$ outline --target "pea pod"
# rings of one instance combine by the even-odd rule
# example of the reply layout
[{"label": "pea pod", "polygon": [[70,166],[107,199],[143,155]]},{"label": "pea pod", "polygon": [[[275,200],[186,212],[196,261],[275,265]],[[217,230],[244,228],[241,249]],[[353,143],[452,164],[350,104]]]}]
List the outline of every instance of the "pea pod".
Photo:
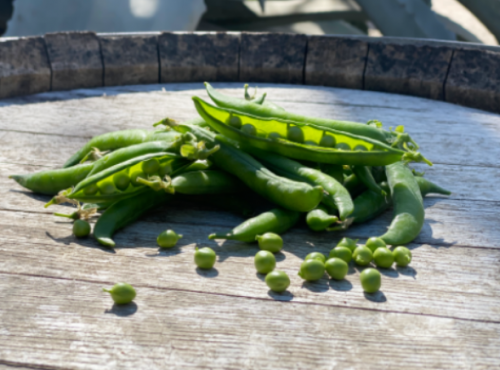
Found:
[{"label": "pea pod", "polygon": [[386,196],[387,194],[377,183],[375,180],[370,168],[365,166],[351,166],[353,172],[360,181],[369,189],[375,192],[379,192],[382,196]]},{"label": "pea pod", "polygon": [[[198,97],[193,97],[196,109],[202,118],[217,132],[239,142],[243,150],[249,150],[255,148],[280,154],[296,159],[313,161],[323,163],[359,165],[385,165],[402,160],[426,161],[430,164],[419,152],[405,152],[372,139],[341,131],[299,122],[288,121],[276,118],[263,118],[210,105]],[[233,117],[238,117],[241,122],[241,130],[233,126],[229,123]]]},{"label": "pea pod", "polygon": [[[389,208],[391,204],[390,196],[384,196],[379,192],[375,192],[371,190],[366,190],[354,199],[354,211],[351,215],[355,224],[363,223],[376,217],[381,214]],[[387,183],[383,182],[378,185],[389,194],[390,190]]]},{"label": "pea pod", "polygon": [[369,125],[355,122],[343,121],[312,117],[308,117],[296,114],[270,106],[254,104],[244,100],[226,96],[215,90],[209,83],[205,82],[206,90],[209,96],[218,106],[241,112],[246,112],[254,116],[272,118],[277,118],[302,123],[308,123],[340,131],[346,132],[376,140],[381,142],[401,149],[410,146],[414,149],[418,149],[418,146],[410,136],[400,130],[396,131],[386,131],[374,125]]},{"label": "pea pod", "polygon": [[317,208],[307,213],[306,222],[310,229],[314,231],[321,231],[325,230],[333,224],[338,223],[338,217],[328,214],[328,210],[323,206],[319,205]]},{"label": "pea pod", "polygon": [[276,208],[261,214],[242,223],[230,231],[221,233],[214,233],[209,235],[209,239],[225,239],[236,240],[246,242],[255,242],[257,236],[269,232],[273,232],[277,234],[281,234],[296,224],[300,216],[299,212]]},{"label": "pea pod", "polygon": [[288,158],[275,154],[267,152],[263,152],[258,150],[252,150],[251,153],[264,162],[265,165],[278,174],[294,180],[307,182],[313,185],[321,186],[326,192],[323,196],[322,203],[333,209],[338,209],[341,220],[345,220],[353,211],[354,207],[353,202],[349,193],[342,185],[333,178],[319,171],[305,166]]},{"label": "pea pod", "polygon": [[110,150],[114,150],[132,145],[150,141],[168,141],[173,142],[179,140],[181,136],[180,134],[174,131],[167,131],[163,130],[155,131],[140,129],[131,129],[129,130],[125,130],[106,133],[92,138],[85,145],[66,161],[62,168],[64,168],[73,166],[77,164],[94,148],[96,148],[102,151]]},{"label": "pea pod", "polygon": [[96,223],[94,229],[94,236],[101,245],[108,247],[115,247],[115,243],[112,238],[114,233],[118,230],[132,223],[145,213],[156,206],[161,205],[171,200],[173,195],[163,192],[156,192],[146,188],[144,192],[131,198],[118,201],[105,210]]},{"label": "pea pod", "polygon": [[393,245],[397,245],[406,244],[412,241],[419,234],[424,222],[425,215],[422,196],[418,184],[409,168],[403,162],[398,162],[386,167],[386,173],[394,207],[394,216],[387,232],[380,237],[386,244]]},{"label": "pea pod", "polygon": [[343,172],[344,174],[343,166],[341,165],[327,164],[323,163],[319,163],[317,168],[327,175],[332,177],[340,183],[343,183],[344,179]]},{"label": "pea pod", "polygon": [[93,167],[93,163],[88,163],[86,164],[78,165],[71,168],[54,169],[37,172],[32,174],[11,175],[8,177],[13,179],[22,186],[36,193],[50,195],[54,195],[61,191],[77,184],[85,178],[91,171]]},{"label": "pea pod", "polygon": [[424,198],[427,194],[432,193],[438,194],[449,195],[451,194],[451,192],[426,179],[423,177],[419,176],[415,176],[415,179],[420,189],[422,195]]},{"label": "pea pod", "polygon": [[276,175],[248,154],[216,139],[214,134],[200,127],[183,125],[173,126],[177,130],[184,133],[189,131],[196,136],[198,140],[202,140],[211,146],[220,145],[220,149],[209,158],[220,168],[236,176],[245,184],[258,194],[284,208],[301,212],[307,212],[315,208],[319,203],[323,196],[323,189],[319,186],[313,187],[307,183],[293,181]]}]

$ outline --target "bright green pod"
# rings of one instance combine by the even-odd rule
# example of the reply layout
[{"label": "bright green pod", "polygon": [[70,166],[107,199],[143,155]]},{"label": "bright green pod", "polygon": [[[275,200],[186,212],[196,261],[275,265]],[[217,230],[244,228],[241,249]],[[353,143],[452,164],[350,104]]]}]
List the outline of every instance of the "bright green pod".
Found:
[{"label": "bright green pod", "polygon": [[306,222],[309,228],[314,231],[321,231],[325,230],[333,224],[338,223],[338,217],[328,214],[328,210],[323,205],[318,205],[317,208],[307,213],[306,218]]},{"label": "bright green pod", "polygon": [[239,193],[247,188],[235,177],[225,172],[214,170],[205,170],[203,171],[192,171],[183,173],[177,176],[172,179],[172,185],[176,193],[185,194],[220,194]]}]

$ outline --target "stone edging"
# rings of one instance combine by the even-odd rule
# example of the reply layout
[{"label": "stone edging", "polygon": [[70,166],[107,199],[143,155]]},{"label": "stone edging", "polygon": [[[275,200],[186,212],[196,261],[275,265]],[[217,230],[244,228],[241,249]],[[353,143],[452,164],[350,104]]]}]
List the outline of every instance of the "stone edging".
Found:
[{"label": "stone edging", "polygon": [[240,81],[286,83],[339,87],[406,94],[450,102],[500,113],[500,47],[464,43],[417,39],[391,38],[373,38],[362,36],[310,36],[298,34],[217,32],[162,32],[111,34],[96,34],[92,32],[65,32],[36,37],[0,39],[0,99],[41,92],[105,86],[154,83],[211,81],[218,82]]}]

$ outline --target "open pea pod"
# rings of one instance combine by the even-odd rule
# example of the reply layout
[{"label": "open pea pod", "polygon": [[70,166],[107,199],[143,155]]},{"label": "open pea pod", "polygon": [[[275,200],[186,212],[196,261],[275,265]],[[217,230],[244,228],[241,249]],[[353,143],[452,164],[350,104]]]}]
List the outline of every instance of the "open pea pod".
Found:
[{"label": "open pea pod", "polygon": [[253,148],[270,151],[292,158],[332,164],[374,166],[387,165],[401,160],[408,161],[423,161],[431,165],[419,152],[407,152],[390,146],[376,140],[336,130],[305,123],[272,118],[265,118],[214,106],[197,97],[193,97],[196,109],[200,115],[209,125],[213,129],[225,136],[238,141],[242,150]]}]

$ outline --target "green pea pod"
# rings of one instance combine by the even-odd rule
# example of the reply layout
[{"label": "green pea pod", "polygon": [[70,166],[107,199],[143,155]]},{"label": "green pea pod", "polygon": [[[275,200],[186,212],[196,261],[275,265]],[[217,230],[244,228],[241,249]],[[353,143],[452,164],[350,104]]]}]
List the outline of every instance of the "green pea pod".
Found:
[{"label": "green pea pod", "polygon": [[152,153],[165,152],[178,152],[179,149],[183,142],[182,136],[173,141],[155,141],[132,145],[118,149],[106,155],[94,162],[94,166],[88,176],[91,176],[105,169],[133,158]]},{"label": "green pea pod", "polygon": [[155,131],[140,129],[132,129],[128,130],[124,130],[106,133],[92,138],[86,144],[67,160],[63,167],[64,168],[73,166],[79,163],[94,147],[101,151],[114,150],[132,145],[150,141],[168,141],[173,142],[179,140],[181,136],[178,132],[161,130]]},{"label": "green pea pod", "polygon": [[230,231],[222,233],[214,233],[209,235],[209,239],[225,239],[236,240],[246,242],[255,242],[257,235],[261,235],[267,232],[273,232],[277,234],[280,234],[292,227],[298,222],[300,216],[299,212],[276,208],[249,219],[236,227]]},{"label": "green pea pod", "polygon": [[200,127],[183,125],[173,126],[177,130],[184,133],[189,131],[196,136],[198,140],[204,140],[209,146],[220,145],[220,149],[209,158],[220,168],[236,176],[245,184],[258,194],[284,208],[301,212],[307,212],[315,208],[323,198],[323,189],[319,186],[313,187],[307,183],[293,181],[276,175],[248,154],[216,139],[214,134]]},{"label": "green pea pod", "polygon": [[112,238],[114,233],[118,230],[132,223],[145,213],[156,206],[161,205],[172,199],[173,195],[163,192],[156,192],[146,188],[144,192],[131,198],[120,200],[112,205],[100,216],[95,225],[93,234],[96,239],[101,245],[112,248],[116,246]]},{"label": "green pea pod", "polygon": [[387,194],[377,183],[374,178],[370,168],[365,166],[351,166],[353,172],[360,181],[369,189],[380,194],[385,197]]},{"label": "green pea pod", "polygon": [[451,195],[451,192],[424,178],[419,176],[415,176],[416,181],[419,186],[422,195],[424,198],[427,194],[431,193],[447,195]]},{"label": "green pea pod", "polygon": [[244,185],[236,178],[225,172],[213,170],[207,170],[203,171],[194,171],[182,173],[172,179],[172,185],[176,193],[187,194],[218,194],[237,193],[245,190]]},{"label": "green pea pod", "polygon": [[353,211],[354,207],[352,199],[348,191],[338,182],[333,178],[319,171],[305,166],[300,163],[279,155],[267,152],[256,150],[250,151],[254,155],[273,171],[278,174],[297,181],[303,181],[315,185],[321,186],[325,192],[323,196],[322,202],[332,209],[338,209],[341,220],[345,220]]},{"label": "green pea pod", "polygon": [[386,167],[386,172],[392,200],[394,205],[394,216],[387,232],[379,237],[389,245],[401,245],[409,243],[417,237],[423,225],[425,215],[422,196],[417,182],[410,169],[403,162],[397,162]]},{"label": "green pea pod", "polygon": [[327,175],[332,177],[340,183],[343,183],[344,179],[343,172],[344,174],[343,166],[341,165],[327,164],[323,163],[319,163],[317,168]]},{"label": "green pea pod", "polygon": [[401,149],[410,146],[414,149],[418,149],[418,146],[408,134],[398,131],[386,131],[373,125],[368,125],[360,123],[303,116],[270,106],[254,104],[245,100],[227,96],[220,93],[213,88],[209,83],[205,82],[206,90],[210,98],[220,107],[242,112],[246,112],[254,116],[272,118],[277,118],[285,120],[303,123],[308,123],[323,127],[345,132],[364,137],[370,138]]},{"label": "green pea pod", "polygon": [[[354,219],[352,223],[358,224],[363,223],[376,217],[381,214],[389,208],[391,204],[391,200],[390,196],[382,196],[380,192],[375,192],[371,190],[366,190],[354,199],[354,212],[350,215]],[[388,185],[384,181],[378,185],[388,193],[390,192]]]},{"label": "green pea pod", "polygon": [[306,222],[310,229],[314,231],[321,231],[325,230],[333,224],[338,223],[338,217],[328,214],[328,210],[320,204],[317,208],[307,213]]},{"label": "green pea pod", "polygon": [[41,171],[31,174],[11,175],[8,177],[13,179],[22,186],[36,193],[50,195],[54,195],[63,190],[76,185],[86,177],[91,171],[93,167],[93,163],[89,163],[67,168]]},{"label": "green pea pod", "polygon": [[352,198],[354,198],[366,190],[366,186],[362,181],[361,183],[360,179],[353,173],[346,177],[343,184],[344,186],[349,192]]},{"label": "green pea pod", "polygon": [[[402,160],[422,160],[430,163],[417,152],[405,152],[369,138],[359,136],[349,133],[299,122],[287,121],[276,118],[263,118],[210,105],[198,97],[193,97],[196,109],[202,118],[217,132],[239,142],[243,150],[249,150],[255,148],[276,153],[299,160],[308,160],[323,163],[361,165],[385,165]],[[241,122],[241,129],[236,128],[229,124],[229,120],[233,117],[238,117]]]}]

